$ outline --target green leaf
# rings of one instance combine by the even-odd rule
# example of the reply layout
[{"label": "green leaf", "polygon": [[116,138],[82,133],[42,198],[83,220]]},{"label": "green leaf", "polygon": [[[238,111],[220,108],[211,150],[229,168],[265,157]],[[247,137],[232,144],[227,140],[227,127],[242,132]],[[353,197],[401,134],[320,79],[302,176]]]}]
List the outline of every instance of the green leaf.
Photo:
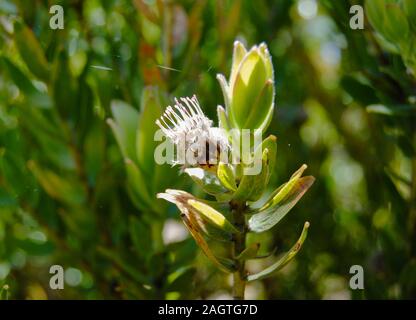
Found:
[{"label": "green leaf", "polygon": [[236,257],[237,260],[244,261],[250,259],[256,258],[258,251],[260,247],[260,243],[253,243],[250,245]]},{"label": "green leaf", "polygon": [[257,232],[262,232],[268,230],[278,223],[295,205],[314,182],[314,177],[310,176],[300,178],[301,172],[298,171],[287,183],[277,189],[272,195],[271,199],[249,219],[248,223],[250,231]]},{"label": "green leaf", "polygon": [[150,258],[148,262],[148,267],[152,276],[152,278],[157,279],[162,277],[165,271],[165,252],[158,251],[154,253],[153,253]]},{"label": "green leaf", "polygon": [[269,51],[265,42],[262,42],[259,46],[259,50],[261,54],[261,58],[262,58],[265,65],[266,67],[268,80],[269,78],[273,83],[274,81],[274,72],[271,55],[270,55]]},{"label": "green leaf", "polygon": [[156,201],[149,193],[147,186],[147,180],[142,173],[135,163],[129,159],[125,159],[126,171],[127,171],[128,185],[132,188],[133,194],[136,198],[142,210],[147,210],[145,209],[151,208],[157,212]]},{"label": "green leaf", "polygon": [[13,82],[24,94],[25,100],[31,105],[39,108],[48,109],[52,107],[52,101],[47,93],[39,91],[33,84],[29,78],[14,64],[6,57],[1,57],[1,61],[3,61],[4,66]]},{"label": "green leaf", "polygon": [[34,241],[30,239],[18,239],[16,244],[15,245],[22,250],[33,256],[46,256],[50,255],[54,252],[55,248],[55,247],[54,243],[49,241],[45,242],[42,242]]},{"label": "green leaf", "polygon": [[69,60],[64,50],[62,50],[58,55],[54,65],[53,80],[53,95],[55,106],[60,112],[60,113],[66,117],[73,117],[75,114],[77,106],[77,93],[78,91],[74,80],[68,66]]},{"label": "green leaf", "polygon": [[182,292],[187,291],[191,286],[196,273],[196,269],[191,267],[183,267],[168,276],[168,283],[166,288],[166,292],[173,292],[177,291]]},{"label": "green leaf", "polygon": [[136,149],[139,165],[148,176],[152,176],[154,173],[155,164],[154,155],[154,151],[158,143],[157,141],[154,141],[154,134],[158,128],[155,122],[162,114],[161,103],[157,89],[153,87],[146,87],[142,93],[141,106],[142,109],[138,119],[138,126],[136,144]]},{"label": "green leaf", "polygon": [[378,100],[374,88],[367,84],[363,83],[354,77],[350,75],[344,75],[341,80],[341,85],[343,89],[347,91],[350,96],[355,100],[365,105],[376,103]]},{"label": "green leaf", "polygon": [[231,233],[240,233],[221,213],[216,210],[205,203],[194,199],[189,199],[187,203],[200,213],[204,220],[208,221],[212,224],[218,228]]},{"label": "green leaf", "polygon": [[181,216],[183,220],[189,231],[197,243],[204,253],[208,258],[210,260],[221,270],[225,272],[231,273],[235,271],[235,266],[233,261],[229,259],[222,258],[215,256],[209,247],[207,243],[201,234],[199,227],[194,223],[190,219],[186,214],[182,214]]},{"label": "green leaf", "polygon": [[217,113],[219,124],[219,128],[223,129],[227,131],[230,130],[230,126],[226,112],[222,106],[218,106],[217,109]]},{"label": "green leaf", "polygon": [[120,148],[124,158],[128,158],[132,160],[137,164],[136,142],[136,138],[138,126],[138,121],[139,115],[138,111],[126,103],[122,101],[114,100],[111,104],[112,113],[115,118],[106,120],[112,129]]},{"label": "green leaf", "polygon": [[310,225],[309,222],[305,222],[302,232],[299,238],[294,246],[275,263],[262,271],[258,273],[247,276],[247,281],[251,281],[260,280],[270,276],[281,269],[285,266],[294,258],[301,248],[307,236],[308,229]]},{"label": "green leaf", "polygon": [[240,65],[244,58],[247,53],[247,51],[243,44],[239,41],[235,41],[234,44],[233,54],[231,71],[230,75],[230,79],[229,84],[234,84],[237,73],[240,67]]},{"label": "green leaf", "polygon": [[28,163],[29,168],[35,176],[46,192],[50,196],[55,199],[59,200],[67,204],[72,205],[80,205],[84,203],[86,199],[85,191],[80,183],[76,180],[61,177],[52,171],[40,168],[32,159]]},{"label": "green leaf", "polygon": [[145,258],[149,256],[152,252],[152,241],[151,228],[134,216],[129,216],[129,231],[132,242],[135,248],[140,255]]},{"label": "green leaf", "polygon": [[20,55],[30,71],[36,76],[47,83],[49,79],[49,66],[44,54],[43,50],[40,44],[35,36],[31,30],[25,26],[22,22],[16,21],[14,25],[14,29],[15,35],[14,39]]},{"label": "green leaf", "polygon": [[413,0],[402,0],[403,5],[403,9],[407,17],[408,21],[410,25],[413,29],[413,32],[416,32],[416,2]]},{"label": "green leaf", "polygon": [[22,115],[20,118],[21,123],[33,136],[44,156],[60,168],[67,170],[74,170],[76,167],[74,156],[69,147],[64,133],[61,126],[59,126],[46,115],[38,108],[34,108],[26,104],[21,104],[19,108]]},{"label": "green leaf", "polygon": [[211,172],[204,170],[200,168],[188,168],[184,170],[192,179],[196,183],[206,192],[212,195],[223,193],[227,191],[221,184],[219,180],[215,174]]},{"label": "green leaf", "polygon": [[227,163],[220,162],[217,169],[217,176],[222,185],[228,189],[228,190],[235,191],[237,190],[237,187],[235,177],[232,166],[229,164],[225,164]]},{"label": "green leaf", "polygon": [[255,112],[259,118],[264,118],[269,112],[269,108],[265,109],[261,109],[253,108],[267,80],[267,71],[264,63],[257,48],[253,48],[245,57],[241,63],[236,78],[234,87],[231,84],[231,106],[230,111],[231,119],[234,128],[255,129],[257,127],[246,127],[245,124],[248,117],[251,112]]},{"label": "green leaf", "polygon": [[276,161],[277,151],[277,146],[276,142],[277,138],[273,135],[269,135],[266,139],[264,139],[261,145],[262,151],[264,151],[267,147],[268,151],[268,162],[269,174],[267,178],[266,185],[267,185],[274,170],[275,165]]},{"label": "green leaf", "polygon": [[231,95],[230,89],[225,78],[222,74],[217,74],[217,80],[218,80],[223,94],[225,106],[227,111],[229,112],[229,109],[231,105],[230,101],[231,97],[230,95]]},{"label": "green leaf", "polygon": [[[245,124],[243,128],[260,128],[264,131],[269,124],[273,115],[274,86],[273,80],[268,79],[259,93],[246,120]],[[259,110],[268,110],[268,112],[259,112]]]},{"label": "green leaf", "polygon": [[98,253],[110,261],[119,268],[126,274],[139,284],[146,285],[150,285],[151,283],[150,279],[137,270],[137,267],[131,266],[130,264],[126,263],[126,259],[120,256],[119,252],[111,249],[105,248],[107,247],[98,246],[96,250]]},{"label": "green leaf", "polygon": [[366,0],[365,5],[365,9],[366,15],[368,18],[371,24],[379,33],[383,34],[384,32],[385,10],[385,4],[384,0]]},{"label": "green leaf", "polygon": [[[210,238],[221,241],[231,241],[233,236],[234,230],[232,225],[230,225],[223,215],[213,208],[206,202],[197,199],[192,195],[184,191],[171,189],[167,189],[164,193],[157,194],[157,197],[175,204],[183,214],[185,214],[191,222],[194,225],[201,231]],[[190,200],[196,201],[194,203]]]},{"label": "green leaf", "polygon": [[270,197],[268,201],[261,207],[260,211],[268,208],[277,204],[285,198],[294,187],[302,175],[305,170],[306,170],[307,166],[306,164],[303,164],[291,177],[288,182],[284,184],[275,190]]},{"label": "green leaf", "polygon": [[404,13],[398,4],[388,3],[386,6],[385,16],[386,18],[384,22],[385,23],[384,28],[384,34],[388,40],[394,43],[405,43],[408,39],[407,40],[409,30],[409,26],[406,17]]},{"label": "green leaf", "polygon": [[370,105],[366,107],[367,112],[369,113],[373,113],[390,116],[408,116],[413,114],[413,116],[416,110],[416,106],[414,105],[389,105],[373,104],[375,105]]},{"label": "green leaf", "polygon": [[257,201],[261,196],[268,182],[269,173],[268,156],[269,150],[265,149],[262,155],[261,166],[261,170],[259,174],[255,175],[243,175],[243,176],[237,190],[233,196],[233,200],[244,201]]}]

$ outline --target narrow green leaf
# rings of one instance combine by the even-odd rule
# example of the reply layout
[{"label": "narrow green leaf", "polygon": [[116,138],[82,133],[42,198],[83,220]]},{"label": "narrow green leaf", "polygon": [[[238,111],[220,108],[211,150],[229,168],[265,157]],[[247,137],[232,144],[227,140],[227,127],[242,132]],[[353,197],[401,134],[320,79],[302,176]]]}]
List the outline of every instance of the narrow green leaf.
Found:
[{"label": "narrow green leaf", "polygon": [[230,130],[230,126],[228,118],[226,112],[223,107],[219,105],[217,108],[217,114],[219,122],[219,128],[229,131]]},{"label": "narrow green leaf", "polygon": [[20,55],[30,71],[36,76],[42,80],[48,83],[49,77],[49,66],[44,54],[43,50],[39,42],[31,30],[27,27],[20,21],[15,21],[14,27],[15,37],[14,37],[16,45],[19,51]]},{"label": "narrow green leaf", "polygon": [[194,199],[190,199],[187,203],[195,209],[208,221],[217,227],[226,231],[233,233],[237,233],[239,232],[222,214],[205,203]]},{"label": "narrow green leaf", "polygon": [[139,115],[138,111],[126,103],[122,101],[114,100],[111,104],[112,113],[114,117],[114,120],[110,119],[106,120],[111,127],[118,143],[124,158],[128,158],[132,160],[137,164],[136,142],[136,138],[138,125],[138,121]]},{"label": "narrow green leaf", "polygon": [[306,170],[307,166],[306,164],[303,164],[291,177],[288,182],[284,184],[275,190],[270,197],[268,201],[264,204],[259,211],[262,211],[268,208],[277,204],[284,199],[287,195],[293,188],[305,170]]},{"label": "narrow green leaf", "polygon": [[[231,105],[230,112],[234,121],[233,126],[237,128],[256,129],[255,127],[246,127],[244,126],[249,115],[253,110],[255,103],[267,80],[267,71],[264,63],[257,48],[255,47],[245,56],[240,66],[236,77],[235,84],[232,88],[231,95]],[[260,118],[263,118],[269,111],[269,109],[266,110],[262,109],[256,109],[255,111]]]},{"label": "narrow green leaf", "polygon": [[264,151],[267,147],[268,151],[268,161],[269,173],[267,179],[266,185],[267,185],[270,179],[272,173],[273,173],[276,161],[277,151],[277,146],[276,142],[277,138],[273,135],[269,135],[266,139],[264,139],[261,145],[262,151]]},{"label": "narrow green leaf", "polygon": [[247,53],[247,51],[243,44],[239,41],[235,41],[234,44],[233,54],[231,71],[230,76],[230,84],[234,84],[235,79],[241,63],[243,59]]},{"label": "narrow green leaf", "polygon": [[384,34],[388,40],[394,43],[405,43],[408,39],[409,26],[406,17],[399,4],[393,3],[386,4],[385,16],[386,18],[384,22]]},{"label": "narrow green leaf", "polygon": [[224,163],[220,162],[217,169],[217,176],[223,186],[232,191],[236,191],[237,189],[236,181],[235,180],[235,176],[231,165],[229,164]]},{"label": "narrow green leaf", "polygon": [[250,245],[242,252],[236,257],[237,260],[244,261],[250,259],[256,258],[258,251],[260,247],[260,243],[253,243]]},{"label": "narrow green leaf", "polygon": [[28,167],[32,172],[47,194],[53,198],[63,202],[70,205],[80,205],[84,203],[86,199],[85,191],[80,183],[76,180],[65,178],[58,176],[55,172],[41,168],[39,165],[32,160],[28,161]]},{"label": "narrow green leaf", "polygon": [[384,33],[385,10],[385,4],[384,0],[366,0],[365,5],[365,9],[366,15],[374,29],[383,35]]},{"label": "narrow green leaf", "polygon": [[271,55],[270,55],[269,51],[265,42],[262,42],[259,46],[259,51],[261,52],[261,56],[266,67],[267,73],[267,78],[274,82],[274,72]]},{"label": "narrow green leaf", "polygon": [[107,247],[97,246],[97,253],[98,253],[113,263],[129,276],[135,281],[140,284],[145,285],[150,285],[151,281],[145,276],[137,270],[137,267],[132,266],[126,263],[126,259],[122,258],[117,251],[106,248]]},{"label": "narrow green leaf", "polygon": [[212,195],[216,195],[227,191],[221,184],[217,176],[213,173],[200,168],[188,168],[184,170],[192,179],[196,183],[206,192]]},{"label": "narrow green leaf", "polygon": [[233,239],[233,233],[220,228],[211,222],[205,217],[198,212],[194,210],[189,210],[189,216],[192,217],[192,221],[197,224],[199,228],[207,238],[213,240],[217,241],[230,243]]},{"label": "narrow green leaf", "polygon": [[375,105],[370,105],[366,107],[367,112],[369,113],[373,113],[390,116],[408,116],[415,113],[416,109],[416,105],[387,105],[373,104]]},{"label": "narrow green leaf", "polygon": [[132,189],[134,195],[139,202],[142,209],[146,209],[151,208],[157,212],[157,205],[155,200],[149,193],[147,186],[147,180],[142,173],[135,163],[131,160],[127,158],[125,161],[128,183],[128,184]]},{"label": "narrow green leaf", "polygon": [[33,84],[29,78],[14,64],[6,57],[1,57],[5,67],[10,77],[14,83],[24,94],[24,96],[29,104],[33,106],[44,109],[50,109],[52,106],[52,101],[47,93],[39,91]]},{"label": "narrow green leaf", "polygon": [[182,214],[181,216],[186,226],[193,237],[206,256],[216,265],[218,266],[220,270],[225,271],[223,272],[231,273],[235,271],[235,266],[232,260],[216,257],[213,253],[209,247],[207,243],[201,234],[199,229],[195,223],[192,223],[190,219],[185,215],[187,214]]},{"label": "narrow green leaf", "polygon": [[152,239],[151,230],[144,222],[139,220],[136,216],[129,216],[129,233],[133,244],[136,250],[140,255],[144,257],[148,257],[152,252]]},{"label": "narrow green leaf", "polygon": [[258,273],[247,276],[247,281],[253,281],[263,279],[272,275],[281,269],[286,265],[294,258],[301,248],[307,236],[308,229],[310,225],[309,222],[305,222],[302,232],[299,238],[293,247],[285,254],[275,263],[262,271]]},{"label": "narrow green leaf", "polygon": [[78,89],[75,80],[72,75],[69,69],[69,60],[64,49],[58,55],[53,66],[53,73],[52,77],[53,85],[52,84],[53,91],[53,95],[55,106],[64,117],[71,117],[75,116],[77,105],[77,97]]},{"label": "narrow green leaf", "polygon": [[313,183],[315,179],[311,176],[306,176],[308,177],[303,177],[297,180],[285,197],[274,205],[267,209],[255,214],[248,220],[249,230],[257,233],[265,231],[270,229],[283,219],[285,216],[294,206]]},{"label": "narrow green leaf", "polygon": [[255,175],[243,175],[243,176],[237,190],[233,196],[233,200],[244,201],[257,201],[261,196],[264,190],[267,185],[269,173],[268,156],[269,150],[265,149],[262,155],[261,166],[261,170],[259,174]]},{"label": "narrow green leaf", "polygon": [[[231,241],[234,233],[231,227],[229,226],[225,228],[222,226],[227,222],[223,221],[224,217],[218,212],[213,212],[212,210],[217,211],[211,207],[212,211],[206,208],[211,206],[205,202],[197,199],[192,195],[184,191],[171,189],[167,189],[164,193],[157,194],[157,197],[175,204],[183,214],[187,215],[188,219],[201,231],[210,238],[219,241]],[[194,207],[188,202],[192,200],[202,203],[201,205]],[[197,209],[204,210],[201,212]]]},{"label": "narrow green leaf", "polygon": [[252,107],[252,110],[248,114],[245,124],[243,128],[260,128],[264,131],[267,127],[270,122],[273,115],[273,111],[274,89],[274,84],[272,80],[268,79],[259,93]]},{"label": "narrow green leaf", "polygon": [[166,292],[173,292],[177,291],[180,292],[187,291],[186,289],[191,287],[194,277],[196,273],[196,269],[192,267],[183,267],[168,276],[168,283],[166,288]]},{"label": "narrow green leaf", "polygon": [[217,76],[216,77],[220,85],[223,95],[224,99],[225,107],[228,113],[231,105],[231,100],[230,102],[231,96],[231,94],[230,89],[225,78],[222,74],[217,74]]},{"label": "narrow green leaf", "polygon": [[155,165],[154,154],[154,150],[159,142],[154,141],[154,134],[159,127],[154,123],[162,115],[161,103],[157,89],[153,87],[147,87],[143,90],[141,102],[141,112],[138,118],[138,126],[136,144],[136,148],[137,158],[140,166],[147,175],[150,176],[154,174]]},{"label": "narrow green leaf", "polygon": [[416,2],[413,0],[402,0],[403,2],[403,9],[406,15],[410,26],[413,30],[413,34],[414,33],[416,32]]}]

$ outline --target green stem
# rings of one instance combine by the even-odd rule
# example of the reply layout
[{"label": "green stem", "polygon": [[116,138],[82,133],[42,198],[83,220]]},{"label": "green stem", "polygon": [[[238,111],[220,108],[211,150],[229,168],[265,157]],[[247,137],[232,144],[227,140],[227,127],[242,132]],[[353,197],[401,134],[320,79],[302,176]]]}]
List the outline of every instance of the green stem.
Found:
[{"label": "green stem", "polygon": [[233,275],[233,295],[234,299],[239,300],[243,300],[245,291],[246,280],[245,261],[235,259],[239,254],[245,250],[246,234],[246,226],[244,212],[244,204],[240,203],[231,203],[233,210],[234,225],[243,232],[235,235],[233,247],[233,255],[234,259],[237,269]]}]

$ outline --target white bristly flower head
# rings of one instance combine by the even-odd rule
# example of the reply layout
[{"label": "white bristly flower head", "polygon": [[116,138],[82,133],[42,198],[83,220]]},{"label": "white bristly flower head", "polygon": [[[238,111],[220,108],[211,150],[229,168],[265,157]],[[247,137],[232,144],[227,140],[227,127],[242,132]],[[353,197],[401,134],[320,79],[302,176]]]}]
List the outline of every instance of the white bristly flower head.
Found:
[{"label": "white bristly flower head", "polygon": [[175,145],[185,147],[185,153],[195,154],[196,163],[190,163],[186,160],[183,166],[212,164],[215,160],[215,165],[219,159],[219,154],[229,149],[229,144],[227,136],[222,129],[213,126],[213,121],[206,117],[201,108],[195,94],[192,98],[184,97],[175,100],[175,106],[168,106],[162,116],[156,122],[163,132]]}]

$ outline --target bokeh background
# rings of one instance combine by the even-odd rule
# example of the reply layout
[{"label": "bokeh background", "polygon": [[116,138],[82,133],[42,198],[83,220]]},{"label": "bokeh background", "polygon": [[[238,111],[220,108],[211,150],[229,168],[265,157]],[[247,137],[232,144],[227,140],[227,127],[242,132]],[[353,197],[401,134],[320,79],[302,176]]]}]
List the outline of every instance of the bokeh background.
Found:
[{"label": "bokeh background", "polygon": [[[230,298],[230,277],[216,270],[202,254],[179,221],[177,209],[155,200],[155,192],[177,185],[202,195],[177,168],[155,168],[152,162],[152,116],[174,97],[197,94],[203,108],[211,118],[216,119],[216,106],[223,103],[216,73],[229,74],[234,40],[238,39],[250,46],[266,41],[272,56],[276,80],[276,110],[268,132],[278,137],[277,167],[272,185],[279,186],[303,163],[309,164],[308,173],[316,177],[315,184],[286,218],[262,238],[265,253],[277,247],[277,254],[286,251],[295,241],[305,221],[312,223],[308,238],[297,258],[274,277],[248,285],[246,297],[254,299],[395,299],[416,297],[416,112],[415,49],[401,44],[415,42],[415,25],[396,14],[407,1],[383,0],[366,2],[385,3],[398,19],[365,20],[364,30],[352,30],[349,25],[351,4],[365,5],[364,1],[299,0],[221,1],[101,0],[21,1],[1,0],[0,5],[0,282],[2,299],[133,299]],[[126,165],[109,123],[116,129],[118,124],[132,135],[130,144],[141,151],[133,166]],[[49,268],[55,264],[65,267],[65,290],[51,290]],[[363,265],[365,273],[365,290],[350,290],[350,266]],[[55,4],[63,5],[64,11],[64,30],[51,30],[49,8]],[[259,270],[271,261],[250,263],[251,270]]]}]

